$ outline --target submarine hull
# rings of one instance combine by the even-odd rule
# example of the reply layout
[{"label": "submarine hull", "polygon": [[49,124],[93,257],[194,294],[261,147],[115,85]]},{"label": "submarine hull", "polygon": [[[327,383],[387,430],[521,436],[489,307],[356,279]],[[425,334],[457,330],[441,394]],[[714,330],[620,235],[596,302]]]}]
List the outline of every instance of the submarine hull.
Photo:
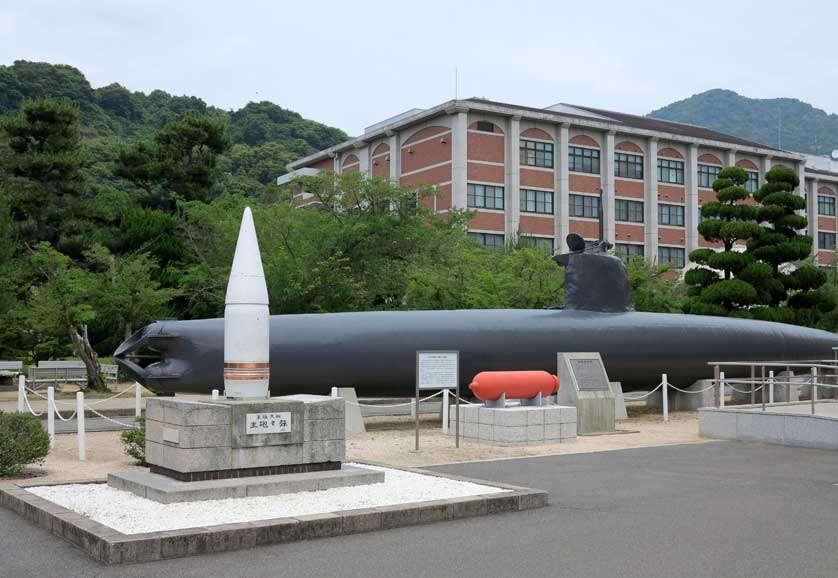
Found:
[{"label": "submarine hull", "polygon": [[[464,390],[476,372],[498,370],[543,370],[556,373],[556,352],[600,352],[610,379],[621,382],[625,390],[649,389],[659,384],[661,373],[668,373],[670,383],[683,388],[697,380],[714,376],[708,361],[760,360],[787,361],[833,357],[832,346],[838,346],[838,337],[834,333],[778,323],[717,317],[637,312],[608,313],[574,310],[464,310],[454,311],[370,312],[271,316],[270,323],[270,391],[273,396],[295,393],[327,394],[333,386],[354,387],[362,396],[408,396],[415,391],[415,350],[439,349],[460,351],[460,383]],[[141,329],[120,346],[114,356],[141,383],[156,393],[206,393],[223,387],[223,319],[187,321],[158,321]],[[145,363],[138,363],[132,353],[151,352]],[[728,367],[727,376],[743,375]]]}]

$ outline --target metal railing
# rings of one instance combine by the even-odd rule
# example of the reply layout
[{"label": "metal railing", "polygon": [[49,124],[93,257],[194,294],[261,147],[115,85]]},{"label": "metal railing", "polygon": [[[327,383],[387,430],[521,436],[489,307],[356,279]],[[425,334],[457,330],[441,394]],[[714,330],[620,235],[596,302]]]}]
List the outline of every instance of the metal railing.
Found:
[{"label": "metal railing", "polygon": [[[838,347],[834,347],[835,359],[798,360],[794,361],[712,361],[707,364],[714,367],[714,382],[718,387],[717,407],[721,408],[725,407],[725,391],[728,386],[735,392],[746,395],[750,393],[750,405],[756,405],[756,392],[760,392],[762,412],[775,403],[775,386],[785,386],[785,403],[789,403],[791,387],[810,386],[811,414],[815,415],[819,388],[838,389]],[[750,379],[736,379],[726,378],[723,368],[750,368]],[[775,368],[782,368],[786,376],[775,376],[774,372]],[[750,386],[749,390],[744,391],[736,388],[733,384]],[[801,376],[794,376],[793,370],[805,369]],[[830,376],[832,383],[822,381]]]}]

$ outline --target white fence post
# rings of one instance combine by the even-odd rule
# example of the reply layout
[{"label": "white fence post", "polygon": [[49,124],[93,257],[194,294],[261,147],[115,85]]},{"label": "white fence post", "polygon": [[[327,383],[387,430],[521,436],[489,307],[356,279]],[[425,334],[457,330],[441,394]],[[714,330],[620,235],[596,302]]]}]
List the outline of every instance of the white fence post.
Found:
[{"label": "white fence post", "polygon": [[55,411],[54,390],[54,386],[49,386],[47,392],[47,401],[48,431],[50,447],[51,449],[55,447]]},{"label": "white fence post", "polygon": [[218,389],[214,389],[212,390],[211,399],[214,400],[218,400],[219,398],[219,393],[220,393]]},{"label": "white fence post", "polygon": [[338,397],[338,388],[336,387],[332,387],[330,393],[330,397],[334,398]]},{"label": "white fence post", "polygon": [[664,422],[668,422],[669,417],[668,398],[668,378],[667,374],[662,374],[662,398],[663,414]]},{"label": "white fence post", "polygon": [[812,367],[812,388],[811,390],[812,400],[816,402],[818,399],[818,389],[816,384],[818,379],[818,371],[816,367]]},{"label": "white fence post", "polygon": [[443,433],[447,434],[449,430],[449,390],[444,388],[442,395],[442,427]]},{"label": "white fence post", "polygon": [[20,414],[24,412],[25,385],[25,377],[21,373],[18,380],[18,391],[17,410]]},{"label": "white fence post", "polygon": [[79,461],[86,461],[85,426],[84,401],[84,393],[80,390],[76,395],[76,403],[78,434],[78,441]]},{"label": "white fence post", "polygon": [[719,378],[719,408],[725,408],[725,373],[720,371]]},{"label": "white fence post", "polygon": [[768,394],[769,398],[769,404],[774,404],[774,371],[770,369],[769,374],[769,390]]},{"label": "white fence post", "polygon": [[142,408],[142,402],[141,404],[142,396],[142,390],[141,385],[137,382],[135,382],[135,417],[139,418],[141,416]]}]

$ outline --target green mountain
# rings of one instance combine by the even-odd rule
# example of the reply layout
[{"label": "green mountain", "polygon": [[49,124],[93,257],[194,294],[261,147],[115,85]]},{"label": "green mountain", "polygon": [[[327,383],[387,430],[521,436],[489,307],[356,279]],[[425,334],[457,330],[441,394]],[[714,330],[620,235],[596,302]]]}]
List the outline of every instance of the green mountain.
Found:
[{"label": "green mountain", "polygon": [[699,125],[782,149],[818,155],[829,155],[832,150],[838,148],[838,115],[825,112],[797,99],[788,98],[754,99],[742,96],[730,90],[712,89],[666,106],[650,113],[650,117]]},{"label": "green mountain", "polygon": [[149,93],[133,92],[116,83],[94,89],[82,72],[72,66],[39,62],[16,61],[10,66],[0,66],[0,115],[15,113],[24,100],[45,97],[68,99],[80,108],[83,137],[97,160],[106,161],[121,145],[139,137],[148,137],[167,123],[191,115],[223,119],[227,124],[227,131],[235,146],[219,161],[219,169],[225,180],[225,188],[252,194],[285,172],[285,164],[300,157],[331,146],[348,138],[343,131],[304,118],[300,115],[270,102],[251,102],[241,109],[229,112],[209,105],[196,96],[174,96],[158,89]]}]

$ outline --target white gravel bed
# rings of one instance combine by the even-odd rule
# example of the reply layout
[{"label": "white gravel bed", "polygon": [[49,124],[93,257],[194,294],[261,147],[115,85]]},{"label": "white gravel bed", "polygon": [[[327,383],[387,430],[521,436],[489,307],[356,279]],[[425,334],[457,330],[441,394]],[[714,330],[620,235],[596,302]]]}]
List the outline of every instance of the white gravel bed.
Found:
[{"label": "white gravel bed", "polygon": [[163,504],[137,496],[129,492],[111,488],[106,484],[73,484],[30,487],[28,491],[125,534],[133,534],[254,521],[400,504],[479,495],[509,491],[501,488],[413,473],[401,470],[360,464],[346,464],[385,472],[385,482],[374,484],[263,497],[255,497]]}]

